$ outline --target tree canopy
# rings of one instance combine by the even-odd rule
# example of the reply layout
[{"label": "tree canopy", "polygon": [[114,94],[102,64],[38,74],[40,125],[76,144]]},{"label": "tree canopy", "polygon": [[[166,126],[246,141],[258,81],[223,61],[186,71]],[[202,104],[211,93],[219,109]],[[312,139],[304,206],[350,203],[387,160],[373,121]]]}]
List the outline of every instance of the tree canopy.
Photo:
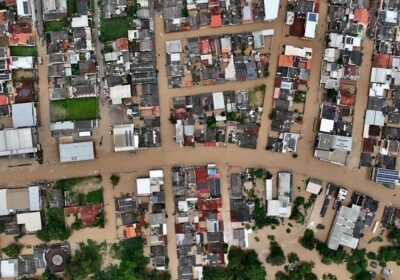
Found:
[{"label": "tree canopy", "polygon": [[66,227],[65,222],[63,210],[56,208],[51,208],[47,210],[46,217],[46,225],[42,229],[37,232],[37,237],[41,240],[47,242],[54,240],[64,240],[68,239],[69,235],[69,231]]},{"label": "tree canopy", "polygon": [[275,241],[271,241],[270,244],[270,253],[267,257],[266,261],[272,265],[274,266],[278,266],[282,265],[286,262],[286,258],[282,249],[279,244]]},{"label": "tree canopy", "polygon": [[3,253],[5,253],[8,257],[13,258],[18,258],[20,254],[20,252],[23,246],[17,243],[12,243],[14,244],[11,244],[6,247],[1,249]]},{"label": "tree canopy", "polygon": [[266,272],[264,267],[258,259],[257,254],[254,250],[242,250],[241,248],[231,246],[228,255],[229,264],[226,268],[208,266],[204,266],[203,273],[204,280],[262,280],[266,279]]}]

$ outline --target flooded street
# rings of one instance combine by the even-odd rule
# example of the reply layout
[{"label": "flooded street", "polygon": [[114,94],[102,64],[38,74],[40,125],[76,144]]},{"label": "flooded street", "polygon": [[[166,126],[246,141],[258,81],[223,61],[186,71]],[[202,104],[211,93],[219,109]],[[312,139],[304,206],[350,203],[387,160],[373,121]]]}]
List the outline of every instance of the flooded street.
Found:
[{"label": "flooded street", "polygon": [[[168,250],[170,271],[173,279],[177,279],[177,259],[175,237],[174,203],[171,185],[171,167],[176,165],[197,166],[215,162],[221,173],[221,190],[223,197],[223,213],[226,242],[232,243],[229,198],[229,174],[232,168],[263,167],[270,171],[276,172],[282,170],[291,172],[299,182],[310,177],[345,186],[350,190],[361,192],[380,201],[380,209],[389,203],[400,208],[400,201],[394,196],[400,196],[400,189],[391,190],[370,182],[370,169],[358,167],[361,149],[364,112],[367,105],[373,43],[370,39],[365,39],[363,45],[363,58],[355,108],[353,128],[353,148],[349,158],[349,166],[339,166],[317,160],[313,157],[315,137],[314,124],[319,112],[319,87],[321,63],[323,57],[328,1],[322,1],[320,6],[317,39],[311,41],[283,35],[287,0],[282,0],[278,19],[270,23],[243,24],[236,26],[226,26],[214,29],[209,28],[184,32],[164,34],[163,20],[158,13],[155,19],[157,60],[160,104],[161,112],[161,131],[162,147],[139,151],[135,154],[121,153],[113,153],[112,148],[113,139],[109,132],[111,123],[109,117],[112,108],[107,102],[99,104],[101,117],[99,125],[95,132],[96,148],[96,159],[92,161],[63,164],[58,162],[58,154],[57,141],[51,136],[50,125],[50,113],[47,72],[46,46],[38,45],[38,54],[43,60],[43,64],[38,66],[40,101],[40,116],[39,141],[44,150],[44,161],[50,165],[40,165],[35,162],[29,167],[10,167],[2,162],[0,166],[0,184],[5,187],[21,186],[34,182],[100,174],[103,176],[104,200],[106,219],[105,229],[89,228],[73,232],[69,240],[72,248],[76,248],[77,244],[90,238],[99,242],[113,243],[122,237],[119,232],[115,214],[115,197],[136,192],[136,177],[147,175],[149,169],[164,169],[166,208],[168,216]],[[170,89],[167,84],[165,46],[165,41],[193,37],[261,30],[273,29],[275,33],[273,38],[269,72],[270,76],[263,79],[190,88]],[[174,141],[175,128],[169,121],[170,109],[170,97],[190,95],[206,92],[251,88],[266,83],[266,93],[260,131],[256,150],[240,149],[230,145],[224,148],[211,148],[198,145],[194,148],[181,148]],[[293,158],[291,154],[274,153],[265,150],[270,129],[270,122],[268,115],[272,108],[272,96],[278,56],[283,45],[313,48],[311,73],[308,84],[309,88],[305,106],[304,122],[300,132],[302,137],[297,146],[298,158]],[[320,277],[327,272],[332,272],[340,279],[351,279],[344,265],[338,266],[334,265],[328,266],[318,263],[319,258],[316,251],[307,251],[298,242],[298,238],[303,234],[305,227],[296,225],[291,230],[290,234],[286,233],[287,226],[281,226],[272,231],[270,228],[257,231],[250,236],[250,247],[257,251],[260,259],[266,266],[269,279],[274,279],[275,272],[284,268],[269,266],[265,261],[269,248],[268,235],[274,235],[286,253],[295,252],[305,261],[313,261],[317,263],[314,272]],[[32,253],[32,246],[43,243],[34,236],[24,236],[20,241],[25,247],[23,253]],[[327,228],[322,232],[317,232],[316,236],[322,240],[326,239],[330,224],[334,216],[331,210],[327,218]],[[120,175],[121,181],[114,189],[108,178],[114,173]],[[2,248],[13,242],[15,239],[1,235],[0,242]],[[392,275],[400,275],[400,270],[393,265],[389,266],[397,271]],[[375,218],[380,219],[382,211]],[[258,242],[254,239],[255,235],[259,238]]]}]

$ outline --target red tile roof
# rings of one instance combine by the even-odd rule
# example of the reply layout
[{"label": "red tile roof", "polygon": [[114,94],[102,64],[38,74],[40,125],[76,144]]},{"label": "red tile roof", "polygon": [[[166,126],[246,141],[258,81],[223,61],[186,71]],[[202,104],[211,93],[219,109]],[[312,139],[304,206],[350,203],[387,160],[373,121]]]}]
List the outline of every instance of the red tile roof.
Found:
[{"label": "red tile roof", "polygon": [[118,38],[115,42],[115,44],[118,52],[119,51],[128,51],[129,49],[129,45],[128,38]]},{"label": "red tile roof", "polygon": [[8,97],[4,95],[0,95],[0,105],[5,105],[9,104],[9,101]]},{"label": "red tile roof", "polygon": [[209,40],[208,38],[201,38],[200,41],[200,45],[201,53],[203,54],[207,54],[211,52],[211,50]]},{"label": "red tile roof", "polygon": [[369,21],[369,11],[367,9],[363,9],[357,8],[354,12],[354,21],[356,21],[365,25],[366,26],[368,25]]},{"label": "red tile roof", "polygon": [[384,68],[388,69],[392,67],[392,64],[393,58],[391,55],[387,54],[382,54],[382,53],[380,54],[375,54],[374,56],[373,63],[372,67]]},{"label": "red tile roof", "polygon": [[211,27],[214,28],[222,26],[222,19],[220,14],[214,14],[212,15],[211,16]]}]

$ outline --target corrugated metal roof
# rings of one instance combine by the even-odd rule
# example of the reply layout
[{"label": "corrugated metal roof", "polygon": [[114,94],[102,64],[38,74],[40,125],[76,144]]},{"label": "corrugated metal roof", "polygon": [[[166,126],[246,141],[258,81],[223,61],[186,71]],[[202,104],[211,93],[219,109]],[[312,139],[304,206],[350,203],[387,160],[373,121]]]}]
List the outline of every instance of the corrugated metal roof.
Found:
[{"label": "corrugated metal roof", "polygon": [[92,141],[88,141],[86,142],[81,142],[64,144],[60,144],[59,146],[60,162],[71,162],[89,160],[93,160],[94,158],[94,148],[93,143]]}]

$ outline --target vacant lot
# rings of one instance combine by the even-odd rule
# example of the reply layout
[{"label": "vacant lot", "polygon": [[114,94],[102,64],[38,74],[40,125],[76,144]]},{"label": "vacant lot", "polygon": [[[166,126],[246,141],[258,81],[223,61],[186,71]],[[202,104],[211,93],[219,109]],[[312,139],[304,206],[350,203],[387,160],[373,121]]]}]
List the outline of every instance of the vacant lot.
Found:
[{"label": "vacant lot", "polygon": [[10,48],[11,56],[37,56],[37,51],[35,47],[19,46],[11,46]]},{"label": "vacant lot", "polygon": [[96,119],[98,116],[98,99],[95,97],[91,98],[79,98],[75,99],[55,100],[51,102],[51,116],[53,121],[68,121],[87,120]]},{"label": "vacant lot", "polygon": [[67,19],[62,19],[64,20],[52,21],[46,21],[44,24],[44,28],[45,32],[58,31],[62,30],[63,28],[67,28],[69,25],[69,23]]},{"label": "vacant lot", "polygon": [[119,38],[128,36],[128,22],[127,17],[119,17],[121,18],[102,19],[101,21],[100,28],[101,34],[99,38],[102,42],[113,41]]}]

